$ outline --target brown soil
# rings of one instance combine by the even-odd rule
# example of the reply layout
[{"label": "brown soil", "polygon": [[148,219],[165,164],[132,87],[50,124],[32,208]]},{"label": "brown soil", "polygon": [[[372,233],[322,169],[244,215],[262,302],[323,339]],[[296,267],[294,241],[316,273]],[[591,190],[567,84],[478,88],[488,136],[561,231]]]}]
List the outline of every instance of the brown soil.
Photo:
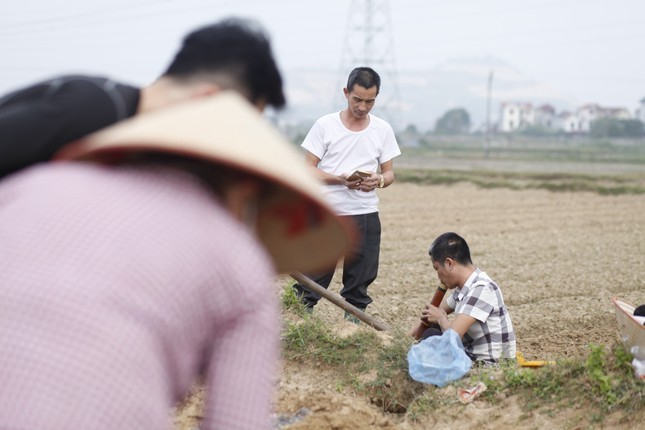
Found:
[{"label": "brown soil", "polygon": [[[642,195],[602,196],[591,193],[556,193],[538,190],[479,189],[472,185],[430,186],[398,183],[393,187],[380,191],[383,230],[379,276],[369,291],[374,301],[367,312],[393,327],[407,330],[416,323],[418,312],[435,291],[437,280],[427,255],[428,246],[434,237],[446,231],[457,231],[469,242],[475,264],[487,272],[501,287],[516,330],[518,348],[528,360],[586,356],[589,343],[613,345],[619,335],[610,298],[617,296],[636,304],[645,303],[645,199]],[[594,412],[585,410],[558,411],[554,414],[526,411],[513,396],[492,404],[479,400],[467,405],[456,404],[439,414],[431,414],[416,422],[405,416],[385,413],[366,398],[355,397],[334,387],[334,375],[323,370],[297,367],[291,364],[284,367],[276,403],[276,413],[290,415],[305,407],[311,411],[302,421],[285,428],[294,429],[367,429],[476,428],[480,429],[543,428],[581,428],[581,418]],[[340,309],[323,299],[315,311],[342,335],[343,331],[359,329],[344,321]],[[625,429],[645,420],[645,415],[626,425],[610,415],[602,426]],[[456,388],[448,386],[442,390],[447,398],[456,399]],[[337,275],[330,289],[337,292],[341,289]]]}]

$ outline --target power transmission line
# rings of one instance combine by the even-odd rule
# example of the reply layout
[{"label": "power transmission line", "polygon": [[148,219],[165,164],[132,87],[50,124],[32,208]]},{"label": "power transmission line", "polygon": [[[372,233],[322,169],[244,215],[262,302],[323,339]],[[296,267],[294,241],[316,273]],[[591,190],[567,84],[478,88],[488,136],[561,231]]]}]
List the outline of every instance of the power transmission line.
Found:
[{"label": "power transmission line", "polygon": [[[372,67],[381,77],[382,82],[380,93],[373,111],[375,115],[387,120],[396,131],[400,126],[399,115],[399,95],[396,71],[391,18],[388,0],[352,0],[349,9],[339,73],[339,89],[345,86],[345,80],[353,68],[363,66]],[[335,108],[341,97],[340,94],[334,100]],[[344,99],[340,102],[345,103]]]}]

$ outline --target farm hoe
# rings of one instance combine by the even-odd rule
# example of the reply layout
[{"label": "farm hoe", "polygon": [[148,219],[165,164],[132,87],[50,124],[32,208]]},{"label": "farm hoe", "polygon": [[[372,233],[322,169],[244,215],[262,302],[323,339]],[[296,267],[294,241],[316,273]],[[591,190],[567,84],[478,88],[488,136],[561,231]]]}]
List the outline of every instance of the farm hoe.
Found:
[{"label": "farm hoe", "polygon": [[339,307],[353,315],[357,318],[379,331],[389,331],[389,328],[385,324],[381,322],[347,302],[338,294],[327,290],[301,273],[297,272],[294,272],[289,275],[301,284],[300,285],[306,289],[323,297]]}]

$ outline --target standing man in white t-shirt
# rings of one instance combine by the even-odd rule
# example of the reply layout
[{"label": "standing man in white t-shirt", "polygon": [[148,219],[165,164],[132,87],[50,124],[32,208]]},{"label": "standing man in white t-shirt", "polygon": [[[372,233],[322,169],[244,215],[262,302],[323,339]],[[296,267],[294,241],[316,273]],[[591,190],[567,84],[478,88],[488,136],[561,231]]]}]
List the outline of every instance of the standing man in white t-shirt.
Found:
[{"label": "standing man in white t-shirt", "polygon": [[[316,174],[326,185],[326,197],[338,215],[351,218],[358,228],[360,236],[357,247],[344,258],[341,295],[351,304],[364,311],[372,301],[366,289],[377,278],[380,248],[381,226],[378,211],[377,188],[385,188],[394,182],[393,158],[401,154],[392,128],[387,122],[369,113],[373,107],[380,90],[380,76],[370,67],[357,67],[350,73],[346,87],[343,91],[348,103],[346,110],[325,115],[316,121],[301,145],[306,151],[305,162],[316,169]],[[311,310],[321,297],[295,283],[294,287],[307,308]],[[310,278],[327,289],[336,270],[332,269],[326,273],[308,274]],[[358,322],[352,315],[346,313],[345,318]],[[356,171],[362,172],[362,176],[352,175]]]}]

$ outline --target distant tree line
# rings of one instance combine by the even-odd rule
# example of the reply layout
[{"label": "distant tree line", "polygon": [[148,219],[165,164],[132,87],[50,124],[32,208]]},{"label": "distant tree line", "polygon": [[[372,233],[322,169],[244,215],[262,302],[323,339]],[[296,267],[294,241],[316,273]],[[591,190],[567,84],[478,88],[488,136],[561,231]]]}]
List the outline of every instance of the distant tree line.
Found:
[{"label": "distant tree line", "polygon": [[596,138],[615,137],[636,138],[645,136],[645,124],[641,121],[637,119],[624,119],[602,118],[595,121],[592,125],[590,131],[590,136]]},{"label": "distant tree line", "polygon": [[443,114],[436,122],[434,133],[439,134],[448,135],[465,134],[470,132],[471,124],[470,114],[463,108],[455,108],[457,109],[452,109]]}]

